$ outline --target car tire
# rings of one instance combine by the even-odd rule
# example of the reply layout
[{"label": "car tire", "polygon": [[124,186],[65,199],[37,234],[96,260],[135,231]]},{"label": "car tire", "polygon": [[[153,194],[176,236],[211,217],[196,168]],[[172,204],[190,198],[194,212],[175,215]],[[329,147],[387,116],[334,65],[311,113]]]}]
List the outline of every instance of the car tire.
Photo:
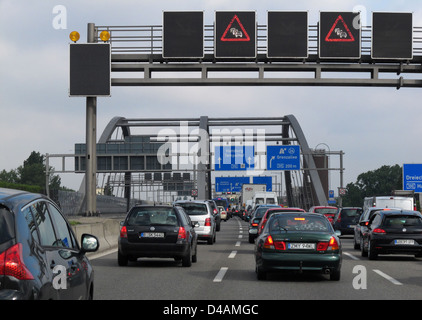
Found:
[{"label": "car tire", "polygon": [[118,253],[118,265],[121,266],[127,266],[128,264],[128,258],[125,254],[124,256],[119,250]]},{"label": "car tire", "polygon": [[334,271],[330,273],[330,280],[333,281],[339,281],[341,276],[341,271],[339,268],[338,270],[334,270]]},{"label": "car tire", "polygon": [[198,248],[196,244],[195,249],[195,253],[196,254],[192,255],[192,262],[195,263],[197,262],[197,254]]},{"label": "car tire", "polygon": [[256,272],[258,281],[259,280],[266,280],[267,278],[267,272],[266,272],[262,270],[258,267],[256,267]]},{"label": "car tire", "polygon": [[360,243],[357,242],[355,236],[354,238],[354,248],[355,250],[359,250],[360,248]]},{"label": "car tire", "polygon": [[252,243],[250,244],[254,243],[255,238],[253,236],[249,235],[249,243]]},{"label": "car tire", "polygon": [[368,253],[366,250],[365,252],[363,240],[362,236],[360,242],[361,256],[364,257],[368,257]]},{"label": "car tire", "polygon": [[371,241],[368,241],[368,255],[367,253],[369,260],[377,260],[378,256],[378,254],[371,244]]},{"label": "car tire", "polygon": [[188,253],[184,256],[182,258],[182,266],[185,267],[191,267],[192,263],[192,253],[191,248],[189,248]]}]

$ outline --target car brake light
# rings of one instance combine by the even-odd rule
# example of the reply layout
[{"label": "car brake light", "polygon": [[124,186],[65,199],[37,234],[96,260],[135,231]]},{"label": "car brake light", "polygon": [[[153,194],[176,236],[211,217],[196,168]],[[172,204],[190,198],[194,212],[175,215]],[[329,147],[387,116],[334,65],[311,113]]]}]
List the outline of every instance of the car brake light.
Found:
[{"label": "car brake light", "polygon": [[211,218],[206,218],[205,220],[205,224],[203,225],[207,226],[211,226]]},{"label": "car brake light", "polygon": [[257,227],[258,225],[258,223],[252,223],[253,228],[254,227]]},{"label": "car brake light", "polygon": [[269,235],[266,239],[264,244],[264,248],[269,249],[274,249],[282,251],[286,250],[286,245],[284,241],[274,241],[271,235]]},{"label": "car brake light", "polygon": [[332,251],[340,249],[337,241],[335,237],[331,237],[329,241],[327,242],[319,242],[317,245],[317,251],[323,251],[332,250]]},{"label": "car brake light", "polygon": [[120,231],[120,238],[127,238],[127,230],[126,226],[122,226],[122,227]]},{"label": "car brake light", "polygon": [[22,244],[18,243],[8,249],[0,255],[0,275],[12,276],[19,280],[33,280],[34,278],[33,276],[26,266],[22,260]]},{"label": "car brake light", "polygon": [[386,234],[386,231],[380,228],[375,228],[373,231],[373,233],[378,234]]},{"label": "car brake light", "polygon": [[187,237],[186,231],[184,227],[179,227],[178,235],[178,239],[186,239]]}]

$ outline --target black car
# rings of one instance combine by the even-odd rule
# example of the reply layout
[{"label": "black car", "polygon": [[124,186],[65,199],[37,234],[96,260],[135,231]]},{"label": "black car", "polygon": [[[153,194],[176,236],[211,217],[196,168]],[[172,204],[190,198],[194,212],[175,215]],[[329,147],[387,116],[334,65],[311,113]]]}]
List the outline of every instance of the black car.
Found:
[{"label": "black car", "polygon": [[135,206],[129,212],[121,227],[120,236],[118,242],[118,264],[125,267],[129,261],[135,261],[141,257],[173,258],[177,261],[181,260],[184,267],[190,267],[192,263],[197,261],[197,243],[198,237],[194,229],[197,224],[193,223],[182,207],[176,206]]},{"label": "black car", "polygon": [[375,213],[369,221],[367,225],[365,221],[360,223],[366,225],[367,231],[363,235],[363,244],[361,247],[362,256],[368,256],[370,260],[375,260],[379,254],[410,254],[418,257],[422,257],[422,215],[416,211],[394,210],[384,210]]},{"label": "black car", "polygon": [[254,243],[255,238],[258,236],[258,227],[261,220],[264,215],[268,209],[273,208],[280,208],[280,206],[278,205],[259,205],[254,211],[250,220],[248,232],[249,236],[249,243]]},{"label": "black car", "polygon": [[342,235],[353,235],[355,228],[359,221],[359,219],[363,211],[361,207],[344,207],[339,209],[333,220],[333,225],[335,230],[340,230]]},{"label": "black car", "polygon": [[93,285],[94,273],[91,265],[84,253],[93,252],[98,249],[99,243],[96,237],[85,234],[81,238],[82,247],[80,247],[68,222],[61,213],[55,203],[45,196],[11,189],[0,188],[0,300],[53,299],[93,299]]}]

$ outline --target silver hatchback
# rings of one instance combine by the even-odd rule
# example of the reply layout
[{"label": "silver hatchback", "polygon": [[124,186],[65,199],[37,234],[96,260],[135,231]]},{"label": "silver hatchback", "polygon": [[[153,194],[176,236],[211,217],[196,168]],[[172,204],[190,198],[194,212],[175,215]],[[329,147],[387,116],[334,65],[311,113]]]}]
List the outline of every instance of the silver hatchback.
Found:
[{"label": "silver hatchback", "polygon": [[196,227],[195,230],[198,236],[198,240],[206,240],[208,244],[212,245],[216,240],[216,224],[213,212],[213,209],[208,201],[204,200],[195,200],[191,201],[187,200],[188,201],[175,201],[174,205],[183,207],[186,213],[189,215],[192,222],[198,222],[200,227]]}]

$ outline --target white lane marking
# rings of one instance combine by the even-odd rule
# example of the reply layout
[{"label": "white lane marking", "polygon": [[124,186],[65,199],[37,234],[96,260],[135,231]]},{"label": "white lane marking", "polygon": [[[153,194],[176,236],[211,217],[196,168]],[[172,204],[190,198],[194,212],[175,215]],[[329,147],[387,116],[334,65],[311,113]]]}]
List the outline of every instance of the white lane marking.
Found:
[{"label": "white lane marking", "polygon": [[232,251],[228,257],[230,259],[236,258],[235,257],[237,253],[237,251]]},{"label": "white lane marking", "polygon": [[396,285],[402,285],[402,283],[401,283],[395,279],[379,270],[373,269],[374,273],[375,272],[386,279],[392,283]]},{"label": "white lane marking", "polygon": [[215,277],[213,281],[214,282],[222,282],[223,279],[228,269],[228,267],[221,267],[221,268],[218,273]]},{"label": "white lane marking", "polygon": [[357,257],[352,254],[347,252],[344,252],[342,253],[354,260],[359,260],[361,259]]},{"label": "white lane marking", "polygon": [[235,245],[237,247],[239,247],[241,243],[240,241],[237,241]]}]

